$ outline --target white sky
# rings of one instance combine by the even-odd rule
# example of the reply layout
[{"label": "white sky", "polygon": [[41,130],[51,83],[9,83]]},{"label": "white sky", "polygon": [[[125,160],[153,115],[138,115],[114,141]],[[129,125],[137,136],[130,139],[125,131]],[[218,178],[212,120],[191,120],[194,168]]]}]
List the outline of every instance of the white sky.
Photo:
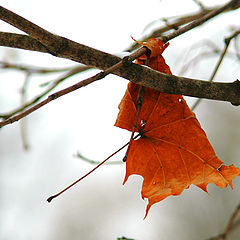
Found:
[{"label": "white sky", "polygon": [[[1,130],[0,139],[0,180],[0,239],[36,240],[55,239],[115,239],[122,236],[138,239],[164,240],[173,239],[204,239],[220,232],[224,227],[226,219],[239,201],[239,179],[234,182],[236,186],[233,191],[229,189],[220,190],[211,185],[209,188],[212,198],[194,187],[178,197],[171,197],[153,206],[147,219],[143,221],[146,204],[140,197],[141,177],[130,177],[125,187],[121,186],[125,173],[124,166],[103,166],[89,177],[49,205],[46,201],[47,197],[57,192],[94,167],[71,156],[79,150],[86,156],[98,160],[102,160],[129,140],[130,132],[113,127],[118,111],[117,107],[124,93],[127,84],[126,80],[111,75],[104,79],[53,102],[30,116],[27,120],[26,134],[31,148],[27,153],[23,150],[18,122]],[[86,45],[114,54],[119,53],[132,43],[130,35],[138,39],[144,35],[143,30],[148,23],[163,17],[172,16],[195,11],[199,8],[191,0],[177,1],[153,0],[149,1],[135,0],[112,1],[108,0],[62,1],[1,0],[2,5],[50,31]],[[224,127],[236,124],[240,116],[239,109],[227,103],[208,101],[204,101],[195,112],[214,146],[219,157],[228,163],[235,162],[239,164],[239,149],[231,144],[239,141],[239,129],[234,128],[224,131]],[[180,70],[187,49],[202,39],[212,39],[218,47],[223,47],[223,38],[229,35],[230,30],[225,27],[239,22],[239,10],[231,14],[226,14],[201,27],[171,41],[169,47],[164,55],[173,72],[177,74]],[[7,72],[0,69],[0,112],[8,111],[19,105],[19,92],[25,76],[16,71]],[[66,60],[58,59],[49,55],[18,50],[15,56],[10,49],[0,48],[0,60],[8,58],[8,61],[47,67],[73,66],[77,64]],[[226,60],[226,67],[222,68],[215,79],[219,81],[233,81],[239,78],[238,64],[234,61]],[[185,75],[195,78],[205,79],[209,77],[217,59],[212,58]],[[39,84],[58,77],[51,75],[46,77],[37,76],[32,79],[28,95],[29,99],[40,91]],[[74,76],[58,87],[59,90],[89,76],[90,73]],[[0,22],[0,31],[18,31],[4,23]],[[112,159],[121,160],[125,151]],[[210,1],[219,4],[227,1]],[[196,55],[200,49],[190,54]],[[194,99],[188,99],[191,105]],[[232,155],[227,154],[230,148]],[[156,21],[154,27],[159,26]]]}]

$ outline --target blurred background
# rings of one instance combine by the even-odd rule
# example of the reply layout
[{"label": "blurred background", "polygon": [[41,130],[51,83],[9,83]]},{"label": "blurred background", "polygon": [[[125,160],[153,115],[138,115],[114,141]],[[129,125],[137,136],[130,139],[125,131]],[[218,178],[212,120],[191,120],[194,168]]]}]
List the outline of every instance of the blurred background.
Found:
[{"label": "blurred background", "polygon": [[[125,186],[121,185],[125,174],[125,165],[104,165],[77,185],[50,203],[45,202],[47,198],[61,190],[94,167],[94,166],[76,157],[77,151],[92,160],[101,161],[128,141],[131,133],[113,126],[118,112],[118,105],[125,91],[128,81],[112,74],[101,80],[52,102],[18,123],[6,126],[0,130],[0,240],[25,240],[29,239],[42,240],[86,239],[91,240],[101,239],[108,240],[124,236],[138,240],[167,240],[171,239],[186,240],[202,240],[222,233],[231,215],[240,201],[240,177],[233,181],[234,188],[219,189],[213,183],[208,186],[209,196],[193,185],[181,195],[176,197],[170,197],[152,207],[147,218],[143,220],[147,202],[141,199],[140,193],[142,178],[138,176],[131,176]],[[112,1],[108,0],[62,1],[1,0],[2,6],[17,13],[47,30],[75,41],[109,53],[119,55],[132,44],[131,34],[135,39],[141,39],[165,24],[159,19],[187,14],[199,11],[198,1],[150,0]],[[231,35],[234,27],[238,27],[240,10],[225,13],[209,22],[171,41],[168,49],[164,52],[164,56],[174,74],[199,79],[209,79],[219,57],[218,53],[224,49],[224,38]],[[217,154],[227,165],[234,164],[240,168],[240,130],[239,126],[240,110],[229,103],[207,100],[203,100],[195,110],[197,116]],[[22,98],[21,91],[27,76],[23,71],[1,68],[0,73],[0,114],[6,114],[21,105]],[[46,54],[0,47],[0,61],[17,64],[35,66],[41,68],[53,69],[78,66],[77,63],[62,59]],[[232,43],[229,51],[215,78],[216,81],[231,82],[239,78],[239,60],[236,56],[236,49]],[[40,84],[59,79],[65,72],[47,74],[30,74],[25,98],[26,102],[46,89]],[[96,70],[90,70],[67,79],[53,91],[60,90],[96,73]],[[0,20],[0,31],[22,33]],[[236,229],[230,234],[229,239],[240,239],[240,231]],[[125,150],[111,158],[111,161],[120,161],[124,157]],[[211,1],[211,5],[227,3],[227,1]],[[190,106],[197,100],[193,98],[186,98]],[[207,7],[210,1],[202,1]]]}]

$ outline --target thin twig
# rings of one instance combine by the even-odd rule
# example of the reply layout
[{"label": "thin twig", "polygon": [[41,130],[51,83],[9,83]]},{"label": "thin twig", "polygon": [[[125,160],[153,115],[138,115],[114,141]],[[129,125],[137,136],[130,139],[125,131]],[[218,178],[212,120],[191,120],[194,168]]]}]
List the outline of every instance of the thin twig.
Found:
[{"label": "thin twig", "polygon": [[[162,27],[154,31],[149,35],[141,40],[141,41],[145,41],[150,38],[161,38],[165,32],[165,34],[167,33],[171,30],[175,30],[180,28],[182,26],[187,24],[189,25],[194,21],[202,19],[205,15],[210,13],[222,7],[217,6],[210,8],[201,10],[200,12],[195,13],[182,16],[175,17],[175,19],[171,21],[170,25],[169,22],[170,21],[167,21],[167,26]],[[235,3],[235,5],[231,5],[223,10],[223,12],[231,11],[236,9],[240,7],[240,1],[232,1],[233,4]],[[132,44],[126,51],[131,51],[135,49],[136,49],[137,45],[136,43]],[[170,18],[165,18],[165,20],[167,20]],[[174,17],[169,17],[172,18]]]},{"label": "thin twig", "polygon": [[42,74],[55,73],[68,71],[74,68],[76,67],[55,68],[57,69],[51,68],[45,68],[33,66],[24,65],[20,64],[16,64],[3,61],[0,61],[0,69],[10,69],[22,71],[27,72],[33,74]]},{"label": "thin twig", "polygon": [[[69,77],[79,73],[82,73],[88,70],[93,69],[93,68],[86,66],[82,65],[84,66],[79,66],[72,68],[70,68],[68,73],[62,77],[59,79],[58,78],[55,80],[51,80],[43,83],[38,86],[43,87],[50,85],[48,84],[57,84],[61,81],[61,82],[64,81],[65,80]],[[63,80],[62,81],[61,80],[60,79],[61,79]],[[63,79],[62,78],[65,78]]]},{"label": "thin twig", "polygon": [[[81,159],[82,160],[87,162],[91,164],[98,164],[102,162],[94,160],[88,158],[84,156],[79,152],[77,152],[76,155],[73,155]],[[123,161],[113,161],[109,162],[106,162],[105,165],[114,165],[123,164]]]},{"label": "thin twig", "polygon": [[197,66],[199,63],[200,62],[207,59],[208,58],[215,57],[219,55],[219,51],[204,51],[206,52],[202,52],[196,56],[192,57],[194,58],[189,58],[188,60],[181,69],[178,75],[183,75],[188,71],[194,72],[197,67]]},{"label": "thin twig", "polygon": [[[191,68],[191,70],[196,67],[196,66],[200,61],[205,59],[207,57],[214,56],[217,54],[219,55],[220,51],[221,52],[217,46],[212,41],[208,40],[202,40],[194,44],[188,49],[184,49],[181,51],[185,54],[184,55],[182,54],[177,58],[176,59],[176,63],[177,63],[181,62],[182,64],[181,70],[178,73],[178,75],[184,75],[189,68]],[[194,50],[195,50],[199,48],[204,48],[205,51],[203,52],[198,53],[197,55],[191,58],[190,56],[191,51]],[[211,49],[209,50],[205,50],[209,48]]]},{"label": "thin twig", "polygon": [[196,27],[201,25],[207,21],[223,12],[232,7],[236,4],[240,4],[240,1],[232,0],[223,6],[212,11],[208,13],[199,19],[198,19],[191,23],[181,28],[166,36],[163,36],[161,37],[164,42],[166,42],[188,31]]},{"label": "thin twig", "polygon": [[236,221],[237,218],[240,214],[240,204],[237,205],[239,206],[237,206],[229,219],[224,231],[224,232],[214,237],[209,238],[206,240],[227,240],[228,237],[230,233],[238,227],[240,226],[240,221]]},{"label": "thin twig", "polygon": [[[235,53],[238,59],[240,60],[240,51],[239,44],[239,40],[237,37],[233,39],[236,41],[234,41]],[[238,36],[239,38],[239,35]]]},{"label": "thin twig", "polygon": [[141,108],[143,103],[145,91],[145,87],[141,86],[140,87],[138,91],[137,102],[137,109],[133,126],[132,131],[130,138],[130,140],[127,150],[123,159],[124,162],[128,161],[127,160],[128,155],[132,144],[133,143],[135,131],[137,130],[139,119],[141,111]]},{"label": "thin twig", "polygon": [[15,116],[5,120],[5,121],[0,122],[0,127],[13,123],[23,118],[47,104],[52,101],[60,97],[76,90],[87,85],[103,78],[109,74],[116,69],[122,66],[123,65],[127,65],[136,58],[140,56],[144,53],[145,53],[146,49],[142,48],[127,57],[125,57],[118,63],[109,68],[104,71],[102,71],[95,75],[77,83],[71,86],[48,96],[48,98],[42,101],[34,106]]},{"label": "thin twig", "polygon": [[[239,33],[240,35],[240,31],[237,31],[230,36],[231,37],[226,38],[224,42],[225,42],[225,46],[223,51],[222,52],[216,65],[209,79],[209,82],[212,82],[214,79],[219,69],[226,54],[231,41],[233,39],[238,36]],[[194,104],[191,108],[192,111],[196,110],[195,109],[202,100],[200,97]]]},{"label": "thin twig", "polygon": [[[180,59],[183,63],[183,65],[178,73],[178,75],[184,75],[188,69],[191,69],[191,71],[194,71],[194,67],[195,69],[199,62],[204,60],[207,58],[213,57],[217,55],[218,57],[222,52],[222,51],[210,41],[206,41],[202,42],[202,41],[191,46],[190,51],[183,57],[182,55],[180,56],[176,59],[176,63],[180,62]],[[206,51],[202,52],[191,58],[189,56],[189,52],[194,49],[195,48],[200,46],[203,47],[203,43],[204,44],[209,47],[210,47],[211,50]],[[236,53],[232,52],[229,51],[229,49],[225,57],[237,58]],[[186,52],[186,50],[183,50],[183,52]]]},{"label": "thin twig", "polygon": [[234,211],[232,215],[229,220],[225,229],[224,235],[227,236],[230,232],[233,227],[234,223],[236,219],[240,213],[240,204],[239,204]]},{"label": "thin twig", "polygon": [[[22,137],[23,146],[26,151],[29,149],[29,146],[26,135],[26,124],[27,118],[25,118],[21,120],[20,125],[21,139]],[[31,73],[27,73],[25,77],[25,80],[23,86],[21,90],[21,105],[24,105],[26,100],[26,93],[30,78]]]},{"label": "thin twig", "polygon": [[[216,76],[217,71],[218,71],[221,64],[227,51],[229,44],[226,44],[224,49],[221,55],[220,56],[218,61],[209,79],[209,82],[212,82],[213,81],[215,76]],[[201,98],[198,98],[196,102],[195,102],[191,108],[192,111],[196,110],[195,109],[199,104],[202,100]]]},{"label": "thin twig", "polygon": [[7,119],[18,113],[23,111],[34,104],[38,102],[44,97],[48,94],[54,89],[61,83],[68,78],[83,71],[84,67],[80,66],[71,70],[67,73],[63,75],[63,76],[52,82],[52,84],[42,93],[35,97],[30,101],[13,110],[8,113],[4,113],[0,114],[0,118],[5,119]]},{"label": "thin twig", "polygon": [[[150,38],[159,38],[164,34],[166,35],[168,32],[174,30],[174,31],[178,29],[182,26],[188,24],[189,24],[197,19],[201,18],[202,17],[208,13],[216,9],[217,8],[213,8],[203,11],[199,12],[181,16],[174,16],[162,18],[157,21],[159,21],[163,21],[165,24],[166,25],[154,31],[146,37],[143,39],[141,39],[141,41],[145,41]],[[128,51],[132,51],[133,50],[137,47],[136,43],[134,43],[128,49]],[[155,22],[154,20],[152,23],[148,24],[145,28],[145,30]]]},{"label": "thin twig", "polygon": [[198,0],[192,0],[203,10],[207,9],[206,8],[202,2]]}]

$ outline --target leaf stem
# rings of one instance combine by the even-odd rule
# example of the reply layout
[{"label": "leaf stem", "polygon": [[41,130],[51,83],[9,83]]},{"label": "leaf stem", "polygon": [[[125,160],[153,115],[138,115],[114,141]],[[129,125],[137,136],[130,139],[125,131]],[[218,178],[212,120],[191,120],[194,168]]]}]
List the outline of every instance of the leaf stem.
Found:
[{"label": "leaf stem", "polygon": [[[109,156],[104,160],[101,162],[95,167],[83,176],[74,182],[64,189],[58,193],[49,197],[47,200],[49,202],[53,201],[52,200],[60,195],[73,186],[85,178],[98,168],[102,165],[108,160],[123,149],[128,145],[129,145],[129,142],[125,144],[124,145]],[[133,139],[135,139],[139,137],[140,135],[141,134],[137,134]]]},{"label": "leaf stem", "polygon": [[113,156],[127,146],[130,143],[128,143],[124,145],[116,151],[109,156],[95,167],[90,171],[84,175],[80,178],[78,179],[67,187],[58,193],[54,195],[49,197],[47,200],[49,202],[53,201],[52,200],[60,195],[73,186],[85,178],[98,168],[102,165]]}]

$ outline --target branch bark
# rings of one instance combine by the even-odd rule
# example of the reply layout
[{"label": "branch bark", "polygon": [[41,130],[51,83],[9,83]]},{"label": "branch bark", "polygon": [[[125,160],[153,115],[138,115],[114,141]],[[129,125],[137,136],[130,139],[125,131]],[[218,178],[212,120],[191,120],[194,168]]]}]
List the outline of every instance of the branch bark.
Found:
[{"label": "branch bark", "polygon": [[[238,80],[232,83],[225,83],[211,82],[211,83],[204,81],[172,75],[168,75],[155,71],[143,66],[132,63],[130,63],[126,66],[123,66],[112,72],[112,73],[144,86],[148,87],[171,94],[178,94],[195,97],[224,101],[228,101],[235,105],[240,105],[240,84]],[[121,58],[77,43],[66,39],[68,43],[68,51],[67,49],[62,53],[58,53],[58,57],[66,58],[78,62],[94,67],[102,69],[106,69],[121,60]],[[11,33],[0,33],[0,45],[42,52],[49,53],[45,46],[40,43],[36,40],[29,36]],[[55,42],[62,42],[60,40]]]},{"label": "branch bark", "polygon": [[[5,46],[48,53],[50,53],[55,56],[69,59],[90,66],[102,69],[107,69],[113,65],[121,61],[122,59],[113,55],[89,47],[60,36],[55,35],[45,30],[16,14],[0,6],[0,19],[1,19],[23,31],[31,36],[9,33],[0,32],[0,46]],[[133,63],[124,64],[112,72],[112,73],[127,79],[138,84],[171,94],[178,94],[195,97],[211,99],[215,100],[228,101],[235,105],[240,105],[240,82],[237,80],[231,83],[211,83],[195,79],[187,78],[171,75],[167,75]],[[200,19],[176,31],[177,33],[171,34],[171,36],[167,36],[162,40],[167,41],[203,23]],[[226,9],[231,7],[233,8],[239,5],[239,1],[234,0],[220,8],[210,15],[204,17],[205,21],[206,21],[220,13]]]}]

